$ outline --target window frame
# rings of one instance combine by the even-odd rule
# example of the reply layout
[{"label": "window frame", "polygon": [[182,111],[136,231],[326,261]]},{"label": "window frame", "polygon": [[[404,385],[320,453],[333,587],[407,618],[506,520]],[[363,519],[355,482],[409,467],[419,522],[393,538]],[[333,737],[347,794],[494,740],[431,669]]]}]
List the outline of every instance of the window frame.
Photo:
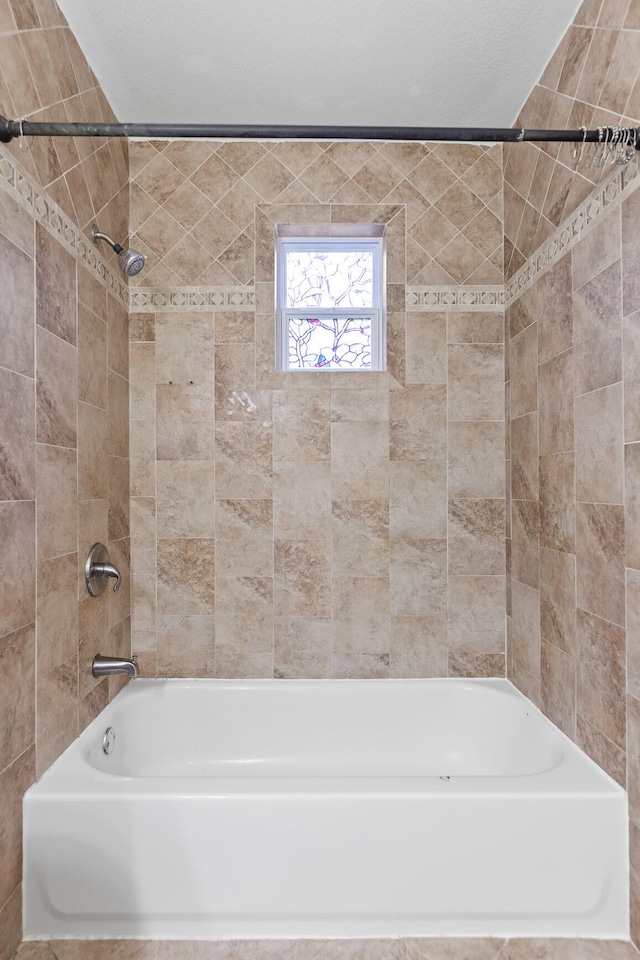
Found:
[{"label": "window frame", "polygon": [[[338,224],[305,226],[284,224],[276,227],[276,282],[275,287],[276,309],[276,371],[298,373],[327,371],[332,373],[351,372],[355,373],[378,372],[386,369],[386,261],[385,226],[378,224]],[[290,249],[306,252],[327,251],[371,251],[373,255],[372,268],[372,307],[291,307],[286,304],[287,283],[286,254]],[[366,367],[289,367],[289,319],[312,314],[316,316],[344,318],[361,316],[371,317],[370,365]]]}]

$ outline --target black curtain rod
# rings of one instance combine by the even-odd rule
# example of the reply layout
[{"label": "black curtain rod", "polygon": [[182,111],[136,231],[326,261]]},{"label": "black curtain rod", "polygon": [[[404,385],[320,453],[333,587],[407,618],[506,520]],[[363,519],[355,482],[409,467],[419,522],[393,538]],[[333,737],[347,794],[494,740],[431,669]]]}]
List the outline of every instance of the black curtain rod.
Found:
[{"label": "black curtain rod", "polygon": [[0,116],[0,142],[9,142],[15,138],[40,136],[63,137],[136,137],[156,139],[186,139],[190,138],[279,140],[283,139],[342,140],[500,142],[545,141],[591,143],[599,143],[640,148],[640,128],[607,126],[589,130],[557,130],[505,128],[312,126],[280,125],[179,124],[58,122],[13,120]]}]

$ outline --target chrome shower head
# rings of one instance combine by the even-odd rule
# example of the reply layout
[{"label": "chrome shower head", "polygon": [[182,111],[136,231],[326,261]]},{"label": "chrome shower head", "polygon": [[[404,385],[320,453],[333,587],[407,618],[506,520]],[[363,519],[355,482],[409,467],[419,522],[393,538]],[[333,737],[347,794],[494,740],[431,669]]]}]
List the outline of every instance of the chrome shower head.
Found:
[{"label": "chrome shower head", "polygon": [[131,277],[137,275],[143,268],[147,257],[135,250],[131,249],[127,249],[120,252],[118,258],[118,263],[122,271],[126,276]]},{"label": "chrome shower head", "polygon": [[116,243],[107,235],[98,231],[97,226],[93,224],[91,230],[91,238],[96,246],[99,240],[103,240],[107,242],[118,255],[118,263],[120,268],[125,276],[130,277],[137,275],[143,268],[147,258],[146,256],[133,249],[124,249],[121,244]]}]

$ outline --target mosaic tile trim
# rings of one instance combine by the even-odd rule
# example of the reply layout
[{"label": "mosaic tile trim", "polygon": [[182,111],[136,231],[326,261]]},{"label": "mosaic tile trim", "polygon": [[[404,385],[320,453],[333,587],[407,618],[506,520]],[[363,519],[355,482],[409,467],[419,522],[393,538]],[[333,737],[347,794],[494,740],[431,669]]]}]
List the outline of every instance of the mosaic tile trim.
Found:
[{"label": "mosaic tile trim", "polygon": [[406,304],[408,310],[417,311],[437,310],[486,311],[494,309],[502,309],[504,302],[504,287],[495,285],[490,287],[462,286],[451,286],[443,287],[427,286],[423,287],[411,286],[407,287]]},{"label": "mosaic tile trim", "polygon": [[100,255],[92,243],[82,232],[78,226],[65,215],[46,193],[19,165],[13,158],[4,153],[0,153],[0,186],[57,239],[78,259],[91,269],[103,285],[125,305],[129,304],[129,288]]},{"label": "mosaic tile trim", "polygon": [[181,308],[209,310],[216,310],[251,308],[255,307],[255,288],[251,286],[215,286],[217,287],[180,288],[172,290],[158,290],[137,287],[131,289],[130,308],[131,312],[143,312],[147,310],[155,310]]},{"label": "mosaic tile trim", "polygon": [[598,186],[594,192],[562,223],[550,239],[541,246],[505,286],[504,306],[508,306],[530,287],[540,276],[547,269],[581,240],[584,235],[599,218],[615,204],[620,203],[640,186],[637,164],[631,163],[618,169],[612,179]]}]

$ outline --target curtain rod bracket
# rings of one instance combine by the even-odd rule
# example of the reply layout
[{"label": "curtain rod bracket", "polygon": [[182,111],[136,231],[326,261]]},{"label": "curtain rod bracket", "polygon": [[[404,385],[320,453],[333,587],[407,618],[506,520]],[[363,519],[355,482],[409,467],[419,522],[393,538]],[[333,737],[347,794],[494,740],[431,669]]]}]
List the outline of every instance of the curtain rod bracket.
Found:
[{"label": "curtain rod bracket", "polygon": [[5,143],[11,142],[15,136],[19,135],[19,131],[15,131],[16,121],[11,121],[0,115],[0,142]]}]

